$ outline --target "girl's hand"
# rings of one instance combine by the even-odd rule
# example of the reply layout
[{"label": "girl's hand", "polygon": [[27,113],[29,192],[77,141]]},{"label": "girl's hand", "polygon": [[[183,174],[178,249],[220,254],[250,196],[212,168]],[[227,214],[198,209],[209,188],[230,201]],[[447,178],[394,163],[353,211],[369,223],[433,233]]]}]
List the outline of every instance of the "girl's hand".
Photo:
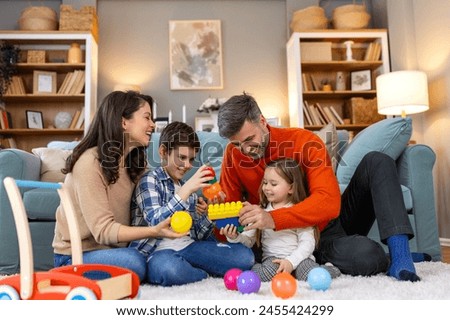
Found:
[{"label": "girl's hand", "polygon": [[220,233],[221,235],[225,235],[228,238],[232,239],[236,239],[238,236],[237,230],[236,226],[227,224],[226,226],[220,229]]},{"label": "girl's hand", "polygon": [[202,215],[206,214],[208,209],[208,205],[203,198],[204,197],[199,197],[196,205],[196,209],[197,213],[198,213]]},{"label": "girl's hand", "polygon": [[154,237],[157,238],[172,238],[170,239],[183,237],[190,234],[188,233],[190,232],[182,233],[178,233],[174,231],[170,228],[170,225],[171,217],[168,217],[168,218],[156,225],[149,228],[153,228],[156,234]]},{"label": "girl's hand", "polygon": [[293,270],[293,266],[289,260],[283,259],[275,259],[271,261],[279,264],[279,267],[276,272],[278,273],[285,272],[291,274]]}]

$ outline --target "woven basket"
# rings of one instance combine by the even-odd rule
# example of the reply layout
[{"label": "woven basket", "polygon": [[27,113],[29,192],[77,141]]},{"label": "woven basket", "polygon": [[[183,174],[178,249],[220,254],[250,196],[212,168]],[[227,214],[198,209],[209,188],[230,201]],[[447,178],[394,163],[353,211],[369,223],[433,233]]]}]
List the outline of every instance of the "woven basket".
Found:
[{"label": "woven basket", "polygon": [[316,6],[311,6],[294,12],[290,26],[292,32],[295,32],[303,30],[316,29],[326,29],[328,26],[328,19],[326,18],[324,9],[320,7]]},{"label": "woven basket", "polygon": [[57,30],[58,26],[57,16],[56,12],[52,9],[48,7],[38,6],[40,7],[29,7],[23,10],[20,17],[18,21],[20,31],[21,30],[37,30],[41,31],[50,30]]},{"label": "woven basket", "polygon": [[334,8],[332,16],[332,22],[335,29],[362,29],[367,27],[369,23],[371,17],[369,13],[367,13],[365,5],[360,5],[351,4]]}]

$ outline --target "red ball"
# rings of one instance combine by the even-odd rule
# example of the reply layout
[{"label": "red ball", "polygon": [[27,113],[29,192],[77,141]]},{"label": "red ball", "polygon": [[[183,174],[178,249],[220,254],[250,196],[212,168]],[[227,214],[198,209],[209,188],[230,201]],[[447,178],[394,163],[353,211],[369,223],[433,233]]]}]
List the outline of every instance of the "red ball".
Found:
[{"label": "red ball", "polygon": [[227,271],[224,276],[224,281],[225,287],[229,290],[238,290],[237,285],[237,280],[239,276],[243,271],[242,270],[237,268],[234,268]]},{"label": "red ball", "polygon": [[297,280],[290,274],[286,272],[281,272],[276,275],[272,278],[271,285],[272,291],[275,296],[283,299],[287,299],[292,297],[296,294],[297,290]]}]

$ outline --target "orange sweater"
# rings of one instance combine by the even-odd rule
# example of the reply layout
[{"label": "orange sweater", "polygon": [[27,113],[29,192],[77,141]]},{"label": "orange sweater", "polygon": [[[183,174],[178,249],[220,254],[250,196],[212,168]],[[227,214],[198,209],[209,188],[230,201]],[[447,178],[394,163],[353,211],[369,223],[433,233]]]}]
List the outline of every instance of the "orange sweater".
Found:
[{"label": "orange sweater", "polygon": [[274,210],[271,214],[277,230],[293,228],[300,228],[317,225],[321,231],[330,221],[339,215],[340,203],[340,192],[336,177],[332,169],[331,162],[324,144],[321,139],[310,131],[298,128],[277,128],[269,127],[270,133],[270,141],[264,157],[256,160],[242,154],[239,149],[232,144],[228,144],[224,156],[220,181],[221,186],[226,195],[226,201],[232,201],[245,200],[253,204],[259,204],[258,189],[264,174],[264,170],[268,162],[283,157],[294,158],[302,167],[306,174],[309,186],[310,196],[303,201],[291,207]]}]

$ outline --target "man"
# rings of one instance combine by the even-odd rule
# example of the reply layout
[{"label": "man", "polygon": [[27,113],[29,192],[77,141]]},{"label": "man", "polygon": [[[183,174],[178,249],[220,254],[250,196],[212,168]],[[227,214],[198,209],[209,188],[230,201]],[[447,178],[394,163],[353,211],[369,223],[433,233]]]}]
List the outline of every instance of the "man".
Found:
[{"label": "man", "polygon": [[[330,158],[322,141],[312,132],[299,128],[273,128],[268,125],[254,98],[245,93],[230,98],[219,110],[218,123],[220,135],[230,140],[224,155],[220,183],[228,201],[246,200],[250,203],[240,211],[240,223],[248,229],[275,229],[300,228],[317,225],[321,231],[321,237],[315,256],[319,264],[330,262],[346,274],[368,276],[383,272],[400,280],[419,281],[407,241],[414,236],[404,205],[394,161],[386,155],[378,152],[371,152],[363,158],[347,188],[341,197],[336,177],[333,172]],[[303,201],[291,207],[267,212],[259,207],[258,189],[266,164],[280,157],[292,157],[301,165],[307,176],[310,195]],[[388,245],[390,258],[389,260],[380,244],[366,237],[375,219],[377,219],[382,241]],[[416,261],[428,260],[429,255],[417,253],[413,255]]]}]

